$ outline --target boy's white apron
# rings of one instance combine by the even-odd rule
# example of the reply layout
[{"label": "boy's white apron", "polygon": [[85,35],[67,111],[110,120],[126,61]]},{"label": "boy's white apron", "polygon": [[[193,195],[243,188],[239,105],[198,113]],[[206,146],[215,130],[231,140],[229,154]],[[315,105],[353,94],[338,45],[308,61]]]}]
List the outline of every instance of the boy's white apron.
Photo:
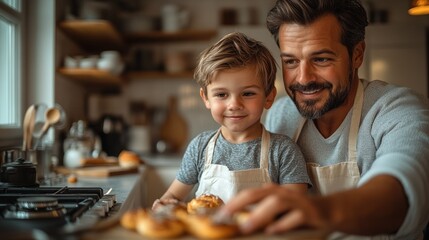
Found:
[{"label": "boy's white apron", "polygon": [[207,152],[204,171],[203,171],[196,194],[196,196],[206,193],[211,193],[219,196],[225,203],[240,191],[247,188],[260,187],[265,184],[271,182],[268,171],[269,157],[270,134],[263,128],[261,145],[260,168],[234,171],[230,171],[227,166],[215,164],[212,164],[213,154],[216,141],[220,133],[220,128],[218,131],[210,140],[207,147]]}]

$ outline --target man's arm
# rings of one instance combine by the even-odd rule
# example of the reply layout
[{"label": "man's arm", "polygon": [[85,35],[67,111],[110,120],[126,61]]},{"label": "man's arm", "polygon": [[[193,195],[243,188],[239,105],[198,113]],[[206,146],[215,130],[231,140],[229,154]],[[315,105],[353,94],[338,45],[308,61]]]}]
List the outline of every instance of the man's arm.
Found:
[{"label": "man's arm", "polygon": [[[242,209],[251,204],[255,204],[248,219],[241,227],[243,233],[251,233],[263,228],[269,233],[285,232],[300,227],[312,227],[331,232],[338,231],[353,234],[369,235],[384,234],[393,234],[399,229],[407,213],[408,204],[403,187],[395,178],[388,175],[379,175],[358,188],[337,193],[327,196],[312,196],[304,194],[298,194],[275,185],[269,185],[259,189],[244,190],[233,199],[220,211],[221,217]],[[279,219],[279,214],[283,214]]]}]

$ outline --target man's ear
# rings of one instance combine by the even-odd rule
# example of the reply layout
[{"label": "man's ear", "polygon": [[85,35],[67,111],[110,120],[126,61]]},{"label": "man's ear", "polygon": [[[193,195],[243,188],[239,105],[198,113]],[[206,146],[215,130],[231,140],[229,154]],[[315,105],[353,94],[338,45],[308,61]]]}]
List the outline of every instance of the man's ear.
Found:
[{"label": "man's ear", "polygon": [[364,60],[364,54],[366,45],[364,41],[360,41],[355,47],[353,51],[353,69],[358,69],[362,64]]},{"label": "man's ear", "polygon": [[273,87],[273,88],[266,98],[264,106],[265,109],[269,109],[271,107],[274,102],[277,92],[276,87]]},{"label": "man's ear", "polygon": [[203,88],[200,88],[200,96],[202,99],[207,109],[210,109],[211,108],[210,103],[208,100],[208,99],[204,92]]}]

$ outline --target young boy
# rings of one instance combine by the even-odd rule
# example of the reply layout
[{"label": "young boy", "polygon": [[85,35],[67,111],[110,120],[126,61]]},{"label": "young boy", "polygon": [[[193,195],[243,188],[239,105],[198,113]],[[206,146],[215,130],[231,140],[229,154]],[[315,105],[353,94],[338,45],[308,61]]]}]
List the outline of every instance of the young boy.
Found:
[{"label": "young boy", "polygon": [[311,183],[306,171],[305,161],[301,152],[295,143],[287,136],[267,132],[261,122],[261,116],[264,110],[270,108],[276,96],[276,89],[274,85],[276,73],[276,64],[268,49],[259,42],[240,33],[232,33],[227,35],[211,47],[205,50],[200,57],[194,76],[200,86],[200,95],[205,104],[206,108],[210,110],[215,121],[221,125],[220,130],[203,132],[191,141],[184,155],[181,166],[176,178],[163,196],[154,202],[153,209],[164,203],[184,200],[192,190],[195,184],[199,184],[197,189],[196,196],[210,193],[218,196],[225,202],[242,189],[261,186],[266,183],[277,183],[296,191],[305,192]]}]

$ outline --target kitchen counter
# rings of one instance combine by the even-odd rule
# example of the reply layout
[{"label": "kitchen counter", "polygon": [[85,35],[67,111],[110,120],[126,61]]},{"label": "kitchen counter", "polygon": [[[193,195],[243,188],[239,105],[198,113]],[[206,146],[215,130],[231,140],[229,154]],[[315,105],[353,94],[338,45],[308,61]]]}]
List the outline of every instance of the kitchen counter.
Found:
[{"label": "kitchen counter", "polygon": [[116,194],[116,201],[119,203],[124,203],[129,195],[133,187],[136,183],[140,177],[141,173],[133,173],[135,174],[130,174],[101,178],[82,177],[78,177],[77,183],[70,183],[63,179],[62,181],[58,181],[52,184],[45,184],[41,186],[57,186],[61,187],[66,186],[71,187],[102,187],[104,195],[111,189],[110,194]]},{"label": "kitchen counter", "polygon": [[[252,235],[246,236],[238,236],[231,239],[237,239],[260,240],[262,239],[267,240],[327,240],[327,234],[319,231],[313,230],[301,230],[299,231],[293,231],[289,233],[278,235],[268,235],[261,233],[257,233]],[[99,232],[94,232],[86,234],[82,239],[87,240],[97,239],[110,240],[124,239],[131,240],[147,240],[153,238],[148,238],[141,235],[136,232],[129,230],[123,228],[119,226],[116,226],[109,229]],[[194,240],[198,238],[187,235],[173,239],[180,240]]]},{"label": "kitchen counter", "polygon": [[[68,184],[69,187],[80,187],[91,186],[102,187],[105,192],[112,188],[111,194],[116,194],[118,203],[123,203],[119,211],[108,218],[99,222],[96,226],[83,232],[76,236],[76,239],[94,240],[99,239],[127,239],[131,240],[136,239],[147,239],[136,232],[128,230],[120,226],[119,220],[123,213],[130,210],[143,207],[149,207],[152,203],[153,199],[163,192],[169,185],[174,177],[177,170],[180,165],[180,160],[176,157],[155,156],[151,157],[145,157],[146,164],[141,166],[138,174],[131,174],[106,178],[87,178],[79,177],[77,184]],[[326,239],[326,234],[317,231],[309,230],[304,231],[298,231],[278,236],[268,236],[261,233],[250,236],[237,237],[236,239],[268,239],[266,240],[289,239]],[[185,236],[175,239],[184,240],[191,240],[196,238],[189,236]],[[149,192],[152,197],[148,196]]]}]

